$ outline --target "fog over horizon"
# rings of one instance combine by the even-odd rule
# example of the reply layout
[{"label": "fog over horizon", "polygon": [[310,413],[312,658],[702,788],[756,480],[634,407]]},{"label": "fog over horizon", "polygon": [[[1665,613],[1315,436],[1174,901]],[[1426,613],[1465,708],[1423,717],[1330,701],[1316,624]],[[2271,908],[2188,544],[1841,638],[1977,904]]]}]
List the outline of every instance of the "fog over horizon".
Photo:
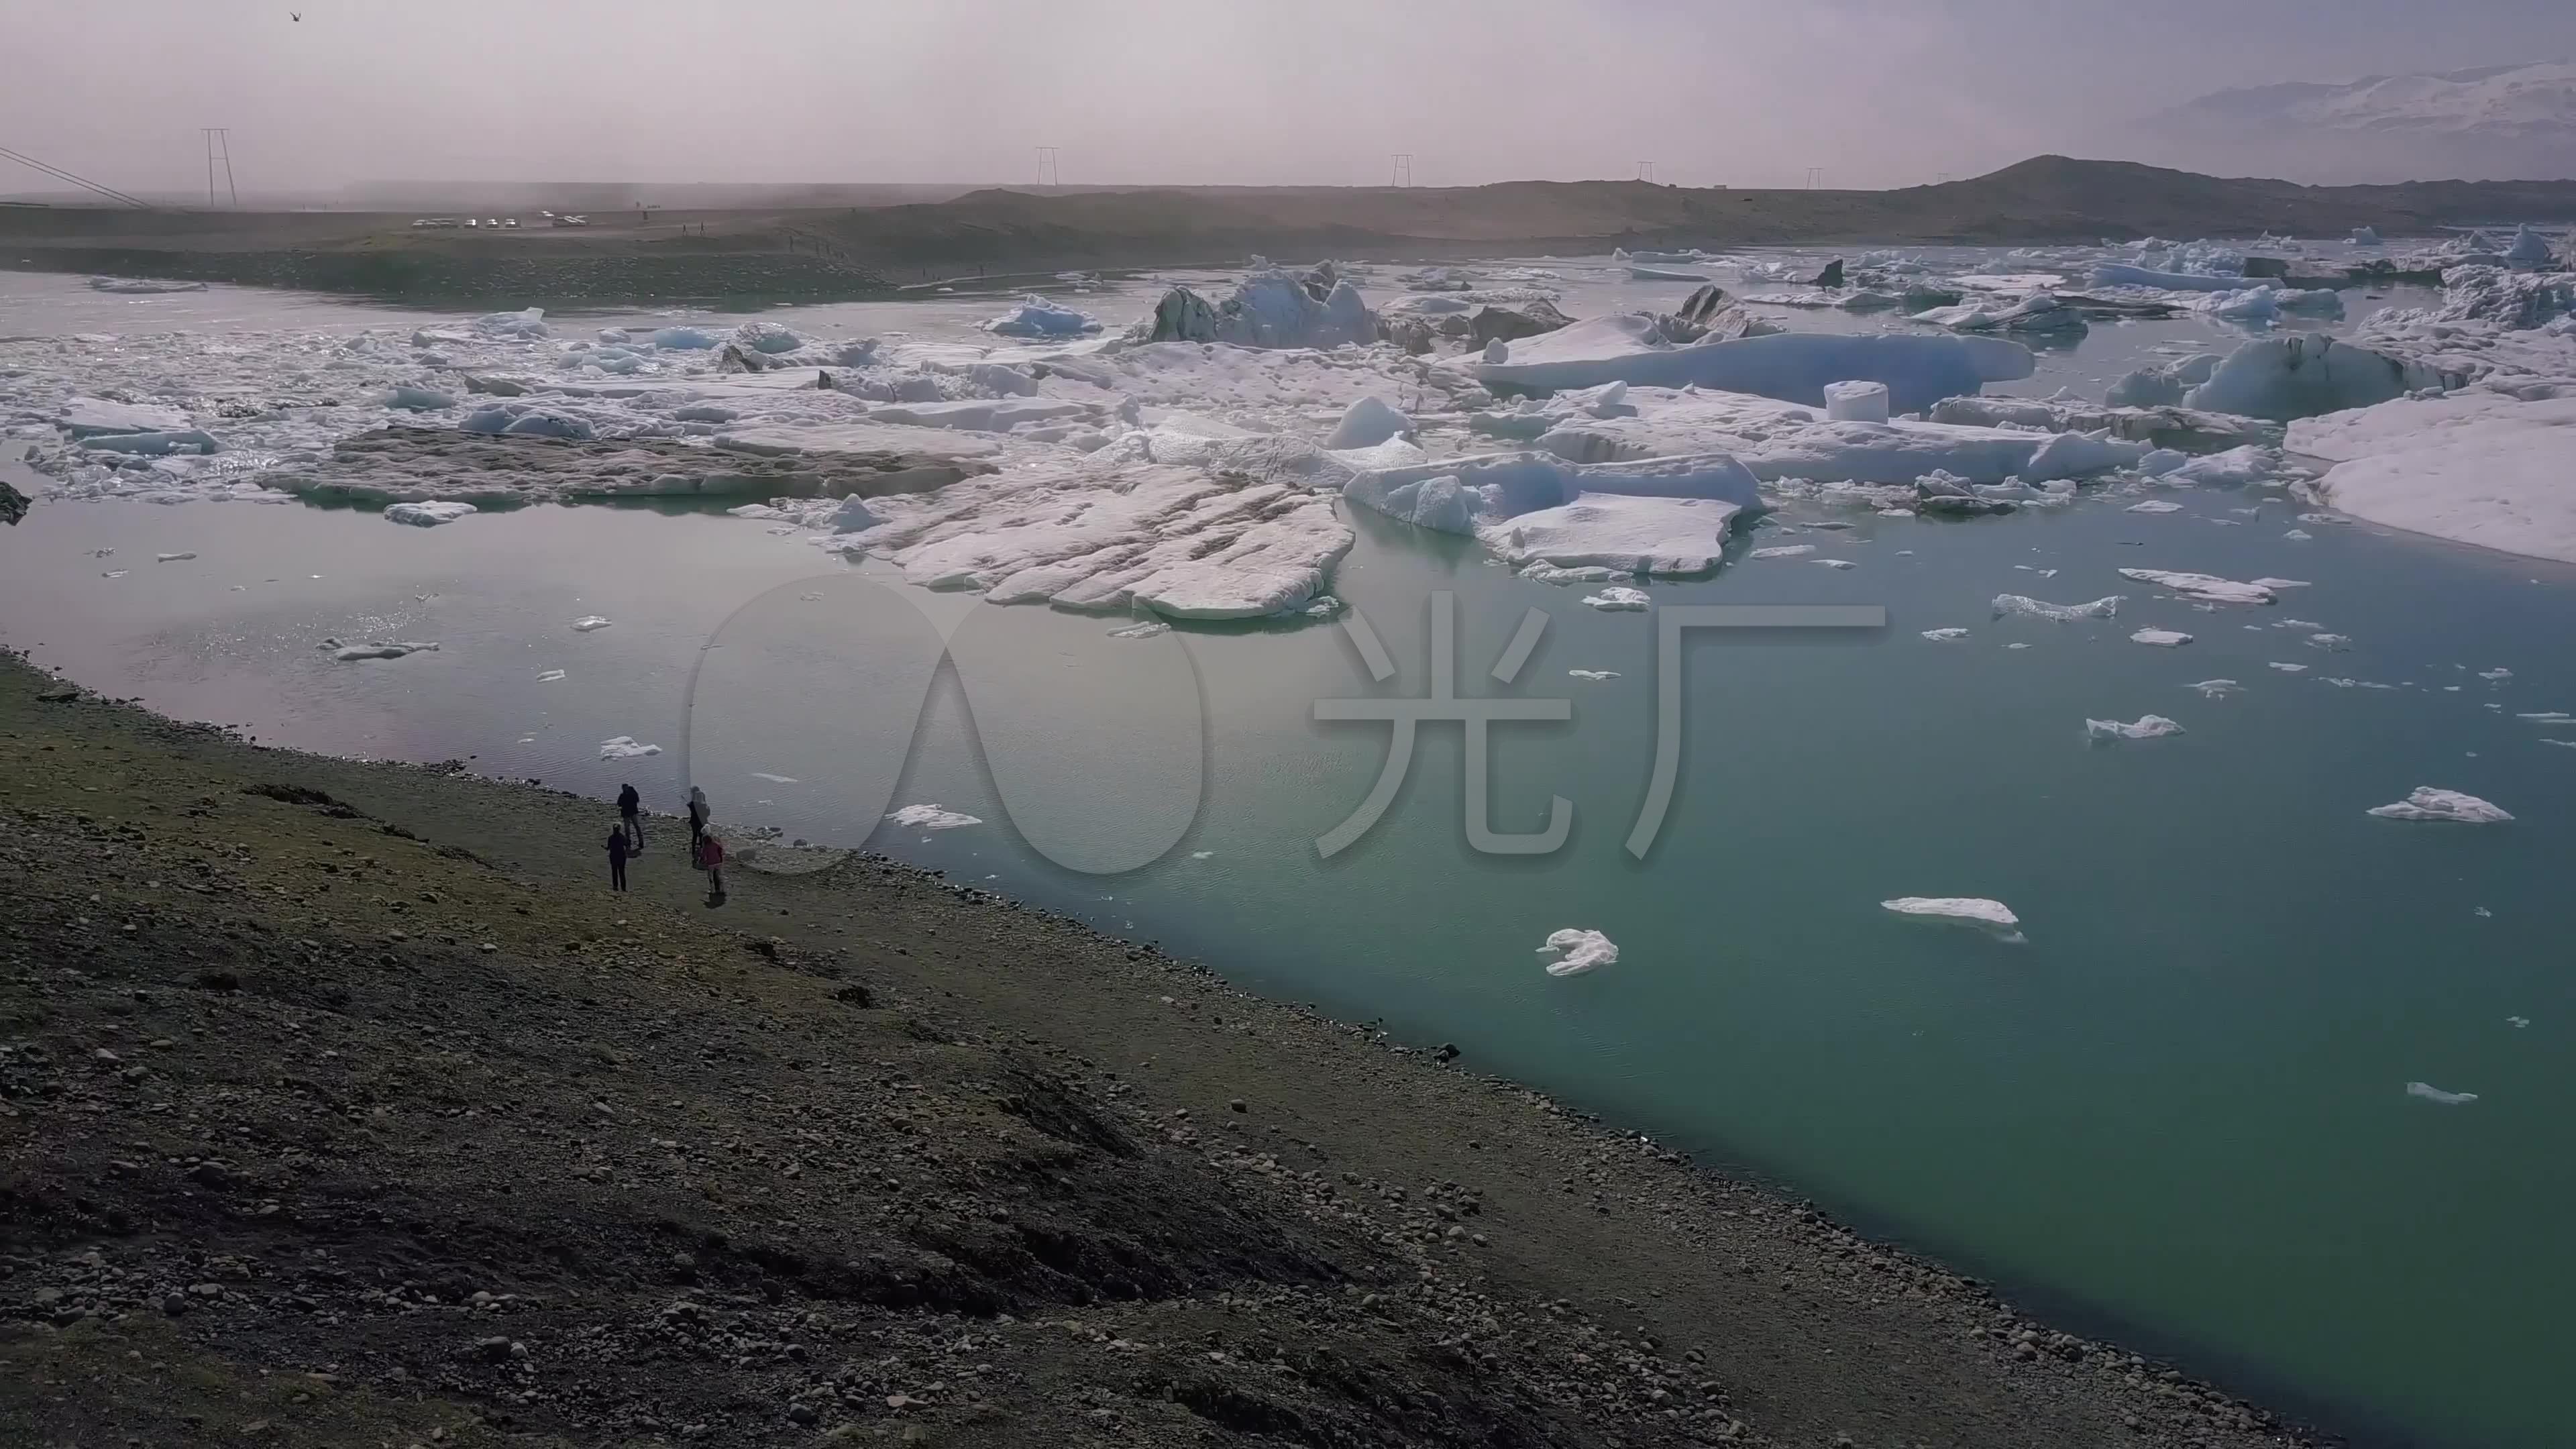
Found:
[{"label": "fog over horizon", "polygon": [[[2523,0],[2251,5],[2179,0],[2152,7],[2098,0],[1822,0],[1797,6],[1694,4],[1681,0],[1107,1],[985,0],[874,4],[843,0],[454,0],[433,9],[343,0],[0,0],[0,144],[131,192],[194,195],[206,180],[201,127],[226,126],[243,200],[394,181],[1030,184],[1046,145],[1067,185],[1385,184],[1401,151],[1418,186],[1639,176],[1679,185],[1786,186],[1885,187],[1969,176],[2051,152],[2321,181],[2398,179],[2351,139],[2291,161],[2270,136],[2182,143],[2141,129],[2142,118],[2216,89],[2576,57],[2576,5]],[[0,195],[60,193],[59,182],[0,160]]]}]

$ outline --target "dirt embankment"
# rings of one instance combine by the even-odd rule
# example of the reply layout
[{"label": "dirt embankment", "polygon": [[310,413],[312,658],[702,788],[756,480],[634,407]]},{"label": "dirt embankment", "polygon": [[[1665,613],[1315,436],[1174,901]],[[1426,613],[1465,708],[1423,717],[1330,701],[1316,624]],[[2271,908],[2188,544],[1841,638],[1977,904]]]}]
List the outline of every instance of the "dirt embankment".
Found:
[{"label": "dirt embankment", "polygon": [[2030,1322],[1978,1285],[1588,1119],[1455,1060],[1234,992],[1200,968],[882,859],[850,855],[804,875],[736,869],[728,903],[707,906],[672,823],[654,819],[628,895],[607,892],[600,805],[437,768],[370,765],[270,751],[103,701],[0,658],[0,1421],[45,1443],[1108,1446],[1977,1445],[1982,1449],[2306,1443],[2263,1412],[2143,1359]]},{"label": "dirt embankment", "polygon": [[1637,182],[1516,182],[1469,188],[1184,188],[1089,191],[982,190],[937,203],[718,211],[602,212],[583,228],[415,229],[403,213],[138,213],[76,208],[0,207],[0,266],[289,286],[437,305],[567,302],[634,303],[752,299],[807,301],[866,296],[930,279],[1064,269],[1236,264],[1251,254],[1406,261],[1521,254],[1592,254],[1615,248],[2093,242],[2106,238],[2289,235],[2333,238],[2365,224],[2396,237],[2448,226],[2576,219],[2576,181],[2308,187],[2270,180],[2212,177],[2126,163],[2043,157],[1964,181],[1886,191],[1688,189]]}]

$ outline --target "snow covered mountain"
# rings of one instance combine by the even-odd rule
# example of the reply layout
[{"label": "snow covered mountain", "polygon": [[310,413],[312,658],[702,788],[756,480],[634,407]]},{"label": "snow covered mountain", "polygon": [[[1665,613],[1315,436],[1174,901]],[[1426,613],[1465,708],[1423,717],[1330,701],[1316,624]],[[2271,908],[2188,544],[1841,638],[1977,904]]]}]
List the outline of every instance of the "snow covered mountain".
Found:
[{"label": "snow covered mountain", "polygon": [[2149,118],[2146,139],[2159,150],[2205,166],[2240,172],[2253,160],[2302,180],[2342,182],[2418,179],[2552,179],[2576,176],[2576,62],[2548,61],[2437,73],[2370,76],[2344,84],[2288,83],[2216,92]]}]

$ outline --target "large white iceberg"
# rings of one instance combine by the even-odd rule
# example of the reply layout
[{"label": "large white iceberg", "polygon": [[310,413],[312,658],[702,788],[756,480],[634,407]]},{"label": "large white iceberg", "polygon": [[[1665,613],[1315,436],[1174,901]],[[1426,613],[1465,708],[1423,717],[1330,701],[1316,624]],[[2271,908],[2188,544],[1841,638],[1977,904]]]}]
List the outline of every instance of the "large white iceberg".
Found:
[{"label": "large white iceberg", "polygon": [[1716,568],[1732,522],[1744,511],[1739,504],[1711,498],[1646,498],[1584,492],[1568,503],[1530,512],[1478,528],[1477,535],[1487,547],[1514,564],[1542,563],[1561,568],[1599,567],[1634,575],[1688,575]]},{"label": "large white iceberg", "polygon": [[1102,325],[1089,314],[1053,304],[1032,293],[1011,311],[984,324],[985,330],[1001,336],[1032,338],[1055,338],[1076,336],[1099,331]]},{"label": "large white iceberg", "polygon": [[2525,401],[2507,394],[2472,390],[2429,399],[2403,399],[2292,423],[2289,450],[2333,464],[2306,489],[2318,503],[2389,526],[2519,554],[2576,562],[2576,436],[2576,396]]},{"label": "large white iceberg", "polygon": [[2365,813],[2377,817],[2403,820],[2467,823],[2494,823],[2510,821],[2515,817],[2490,802],[2461,792],[2420,785],[2403,801],[2371,808]]},{"label": "large white iceberg", "polygon": [[2032,482],[2091,475],[2134,464],[2148,452],[2146,444],[2086,435],[1947,423],[1820,421],[1814,408],[1731,392],[1681,393],[1650,387],[1627,391],[1629,416],[1568,417],[1537,439],[1537,447],[1573,462],[1600,463],[1699,452],[1729,453],[1761,480],[1800,479],[1902,486],[1939,470],[1969,483],[1992,484],[2017,476]]},{"label": "large white iceberg", "polygon": [[2317,332],[2247,341],[2226,357],[2207,380],[2185,393],[2185,404],[2191,408],[2285,421],[2379,403],[2421,389],[2443,387],[2451,383],[2437,367],[2337,340]]},{"label": "large white iceberg", "polygon": [[1872,380],[1887,385],[1895,410],[1916,412],[1947,396],[1976,393],[1987,383],[2028,378],[2035,368],[2031,352],[2020,344],[1990,337],[1793,333],[1675,344],[1670,319],[1642,312],[1590,318],[1552,332],[1511,342],[1498,360],[1472,354],[1441,365],[1462,369],[1485,385],[1539,391],[1592,387],[1613,382],[1674,388],[1696,386],[1821,406],[1828,383]]}]

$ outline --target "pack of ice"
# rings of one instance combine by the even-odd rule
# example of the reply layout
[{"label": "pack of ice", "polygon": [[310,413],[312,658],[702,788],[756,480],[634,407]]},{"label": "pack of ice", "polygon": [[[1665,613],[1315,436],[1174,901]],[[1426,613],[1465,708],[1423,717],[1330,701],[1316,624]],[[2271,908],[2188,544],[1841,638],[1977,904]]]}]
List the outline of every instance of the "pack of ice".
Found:
[{"label": "pack of ice", "polygon": [[1883,909],[1903,915],[1952,920],[2008,930],[2018,926],[2018,916],[2000,901],[1984,898],[1940,897],[1901,897],[1881,901]]},{"label": "pack of ice", "polygon": [[661,746],[639,742],[631,736],[616,736],[601,742],[599,748],[599,759],[626,759],[646,757],[661,753]]},{"label": "pack of ice", "polygon": [[1520,514],[1476,530],[1485,546],[1515,565],[1538,561],[1560,568],[1604,567],[1633,575],[1687,575],[1705,572],[1718,566],[1730,526],[1743,510],[1739,504],[1711,498],[1632,497],[1584,492],[1566,504]]},{"label": "pack of ice", "polygon": [[396,384],[383,398],[382,405],[390,409],[410,411],[435,411],[456,407],[459,401],[453,394],[436,389],[409,384]]},{"label": "pack of ice", "polygon": [[563,410],[522,402],[504,402],[483,405],[470,413],[459,425],[461,431],[478,434],[555,438],[574,441],[588,441],[597,438],[597,428],[587,419]]},{"label": "pack of ice", "polygon": [[1987,337],[1797,333],[1675,344],[1669,319],[1643,312],[1591,318],[1512,344],[1505,360],[1458,359],[1441,365],[1460,367],[1485,385],[1542,390],[1589,387],[1616,381],[1646,386],[1711,388],[1822,406],[1826,384],[1839,381],[1877,381],[1888,387],[1893,410],[1914,412],[1952,395],[1976,393],[1987,383],[2027,378],[2035,367],[2030,351],[2018,343]]},{"label": "pack of ice", "polygon": [[2084,333],[2090,327],[2079,311],[2062,303],[2056,296],[2042,291],[2011,303],[1989,297],[1915,312],[1909,320],[1961,332]]},{"label": "pack of ice", "polygon": [[91,397],[73,395],[52,417],[54,424],[73,437],[186,431],[193,425],[187,413],[174,407],[123,403]]},{"label": "pack of ice", "polygon": [[2420,785],[2405,800],[2369,809],[2366,813],[2377,817],[2413,821],[2435,821],[2465,823],[2495,823],[2513,820],[2513,816],[2490,802],[2461,792]]},{"label": "pack of ice", "polygon": [[1949,642],[1968,637],[1970,632],[1966,627],[1943,627],[1920,632],[1922,638],[1937,642]]},{"label": "pack of ice", "polygon": [[692,326],[672,326],[658,329],[651,334],[649,340],[654,347],[667,350],[684,351],[711,350],[720,345],[720,337],[706,329]]},{"label": "pack of ice", "polygon": [[1033,294],[1026,296],[1011,312],[985,322],[984,329],[996,335],[1029,338],[1055,338],[1076,336],[1099,331],[1101,323],[1089,314],[1049,303],[1045,298]]},{"label": "pack of ice", "polygon": [[980,818],[961,812],[948,810],[937,803],[906,805],[886,815],[884,819],[906,827],[935,830],[956,829],[983,823]]},{"label": "pack of ice", "polygon": [[2115,617],[2124,596],[2107,596],[2087,603],[2072,605],[2056,605],[2025,596],[2007,593],[1996,596],[1991,605],[1993,615],[1998,618],[2015,615],[2035,617],[2060,622],[2109,619]]},{"label": "pack of ice", "polygon": [[341,662],[399,659],[415,653],[439,651],[440,646],[437,642],[394,641],[342,646],[333,651],[334,659]]},{"label": "pack of ice", "polygon": [[2307,490],[2317,501],[2377,523],[2524,555],[2576,562],[2576,485],[2571,485],[2568,460],[2576,455],[2576,395],[2527,401],[2502,393],[2466,391],[2430,399],[2402,399],[2292,424],[2290,449],[2333,463]]},{"label": "pack of ice", "polygon": [[2184,394],[2187,407],[2285,422],[2385,402],[2420,389],[2446,387],[2445,375],[2436,368],[2315,332],[2251,340],[2231,352],[2205,381]]},{"label": "pack of ice", "polygon": [[2086,736],[2091,740],[2146,740],[2184,733],[2184,728],[2170,718],[2149,713],[2132,722],[2088,718],[2085,722]]},{"label": "pack of ice", "polygon": [[2553,251],[2547,238],[2527,224],[2519,226],[2513,241],[2503,254],[2508,262],[2535,266],[2547,264],[2553,260]]},{"label": "pack of ice", "polygon": [[2217,353],[2199,353],[2173,362],[2146,367],[2130,372],[2114,382],[2106,394],[2106,403],[2118,407],[2179,406],[2190,388],[2206,381],[2223,358]]},{"label": "pack of ice", "polygon": [[1748,557],[1759,560],[1799,557],[1815,553],[1818,546],[1811,544],[1796,544],[1763,547],[1752,550]]},{"label": "pack of ice", "polygon": [[1937,471],[1970,484],[1999,483],[2015,477],[2036,481],[2089,476],[2133,464],[2147,453],[2147,445],[2094,435],[1938,422],[1839,422],[1818,419],[1812,407],[1725,391],[1678,392],[1657,388],[1630,390],[1625,414],[1567,417],[1537,437],[1537,447],[1569,460],[1588,464],[1689,453],[1726,452],[1760,479],[1904,486]]},{"label": "pack of ice", "polygon": [[221,444],[210,434],[197,428],[133,433],[87,435],[78,441],[83,448],[143,456],[162,456],[182,452],[210,454],[219,450]]},{"label": "pack of ice", "polygon": [[473,332],[488,337],[534,340],[548,337],[550,329],[544,320],[544,309],[533,307],[514,312],[497,312],[476,317],[467,324]]},{"label": "pack of ice", "polygon": [[1889,389],[1884,383],[1865,381],[1838,381],[1825,384],[1822,390],[1828,420],[1844,422],[1887,423],[1891,417]]},{"label": "pack of ice", "polygon": [[2125,578],[2170,589],[2188,599],[2218,603],[2269,605],[2277,601],[2269,588],[2198,573],[2122,567],[2119,572]]},{"label": "pack of ice", "polygon": [[386,507],[384,517],[389,522],[424,527],[443,525],[471,515],[477,511],[473,504],[457,501],[396,502]]},{"label": "pack of ice", "polygon": [[1604,612],[1629,611],[1646,611],[1652,600],[1644,591],[1629,587],[1613,586],[1604,588],[1595,594],[1585,596],[1581,601],[1585,605]]},{"label": "pack of ice", "polygon": [[2093,267],[2092,280],[2096,286],[2135,286],[2170,291],[2219,293],[2235,291],[2245,287],[2246,279],[2241,275],[2223,275],[2161,271],[2125,263],[2103,262]]},{"label": "pack of ice", "polygon": [[2465,1105],[2479,1100],[2479,1094],[2447,1091],[2420,1081],[2411,1081],[2406,1084],[2405,1092],[2408,1097],[2426,1100],[2443,1105]]},{"label": "pack of ice", "polygon": [[1349,405],[1323,445],[1328,449],[1341,450],[1371,447],[1414,430],[1414,421],[1376,395],[1361,397]]},{"label": "pack of ice", "polygon": [[1600,931],[1576,928],[1568,928],[1552,932],[1538,950],[1539,954],[1557,957],[1544,967],[1549,976],[1562,977],[1586,973],[1615,963],[1619,957],[1619,947]]}]

